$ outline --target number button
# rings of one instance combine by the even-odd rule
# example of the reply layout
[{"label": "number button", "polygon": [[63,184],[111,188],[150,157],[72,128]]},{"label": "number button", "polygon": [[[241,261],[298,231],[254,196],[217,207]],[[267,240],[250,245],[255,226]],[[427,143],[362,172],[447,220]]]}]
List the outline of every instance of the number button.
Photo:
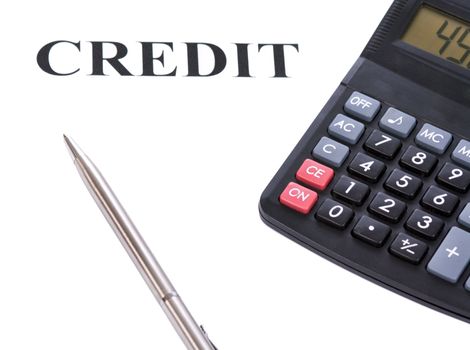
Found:
[{"label": "number button", "polygon": [[450,163],[446,163],[442,168],[437,176],[436,181],[441,184],[452,189],[463,193],[468,191],[470,184],[470,172],[461,168]]},{"label": "number button", "polygon": [[424,207],[432,210],[440,214],[444,215],[449,216],[453,213],[457,206],[459,202],[459,198],[457,196],[443,190],[433,185],[431,185],[422,198],[421,203]]},{"label": "number button", "polygon": [[411,199],[415,198],[422,186],[422,181],[416,177],[408,174],[400,170],[395,169],[390,175],[383,186],[388,190],[394,193],[402,196],[406,198]]},{"label": "number button", "polygon": [[403,155],[400,160],[400,164],[405,167],[420,174],[428,176],[433,170],[437,162],[437,158],[433,155],[418,148],[414,146],[409,146],[405,153]]},{"label": "number button", "polygon": [[401,148],[401,142],[397,139],[382,132],[375,129],[370,135],[364,144],[364,148],[369,152],[387,159],[393,159]]},{"label": "number button", "polygon": [[349,177],[343,175],[339,180],[334,187],[332,191],[333,195],[347,202],[357,205],[362,205],[366,198],[369,194],[370,190],[368,186]]},{"label": "number button", "polygon": [[348,207],[330,199],[326,199],[322,204],[318,210],[316,216],[318,220],[336,228],[340,229],[344,229],[350,222],[354,215],[353,211]]},{"label": "number button", "polygon": [[388,237],[391,231],[390,227],[376,220],[366,216],[363,216],[358,222],[353,229],[352,234],[354,237],[359,239],[376,247],[381,247],[384,243]]},{"label": "number button", "polygon": [[366,155],[362,153],[358,153],[349,165],[348,170],[350,173],[362,178],[363,178],[372,182],[377,182],[382,175],[386,168],[384,163]]},{"label": "number button", "polygon": [[396,223],[400,221],[401,218],[405,212],[407,207],[405,203],[399,200],[389,196],[381,192],[378,192],[370,204],[368,208],[370,212],[375,214],[382,218]]},{"label": "number button", "polygon": [[398,257],[414,264],[418,264],[422,259],[426,253],[428,249],[427,244],[408,235],[400,232],[393,242],[390,247],[390,252],[394,255]]},{"label": "number button", "polygon": [[419,209],[415,209],[407,221],[405,225],[408,230],[429,239],[435,239],[439,235],[442,230],[444,226],[444,222],[440,219],[423,211]]}]

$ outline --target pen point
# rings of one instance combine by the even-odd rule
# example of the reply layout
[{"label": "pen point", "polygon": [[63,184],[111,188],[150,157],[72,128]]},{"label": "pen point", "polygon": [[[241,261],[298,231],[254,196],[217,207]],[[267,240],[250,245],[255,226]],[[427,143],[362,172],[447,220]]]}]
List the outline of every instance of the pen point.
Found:
[{"label": "pen point", "polygon": [[80,156],[81,151],[80,149],[72,139],[67,136],[68,135],[63,134],[63,137],[68,150],[71,156],[74,161]]}]

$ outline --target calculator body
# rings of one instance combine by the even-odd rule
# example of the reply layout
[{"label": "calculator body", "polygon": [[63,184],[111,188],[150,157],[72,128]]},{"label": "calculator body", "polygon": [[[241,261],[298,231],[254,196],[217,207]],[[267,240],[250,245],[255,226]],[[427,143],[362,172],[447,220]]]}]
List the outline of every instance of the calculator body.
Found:
[{"label": "calculator body", "polygon": [[[264,222],[282,234],[333,262],[378,284],[413,300],[470,323],[470,205],[470,142],[470,45],[470,33],[470,3],[465,0],[400,0],[393,3],[363,52],[262,194],[259,205],[260,215]],[[430,29],[431,41],[441,42],[435,49],[417,47],[412,34],[404,41],[410,31],[422,30],[423,21],[429,23],[427,16],[433,17],[434,28]],[[445,55],[447,48],[451,54]]]}]

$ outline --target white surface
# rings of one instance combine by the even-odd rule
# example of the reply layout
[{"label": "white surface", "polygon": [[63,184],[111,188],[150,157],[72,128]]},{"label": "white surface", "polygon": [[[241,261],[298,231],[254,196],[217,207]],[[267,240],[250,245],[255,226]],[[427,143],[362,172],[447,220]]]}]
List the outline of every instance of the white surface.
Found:
[{"label": "white surface", "polygon": [[[0,5],[2,41],[1,69],[0,144],[2,167],[0,187],[0,349],[183,349],[181,343],[82,184],[63,145],[62,132],[68,133],[77,141],[101,169],[193,313],[220,349],[317,349],[350,348],[372,349],[431,348],[456,349],[468,344],[468,326],[372,284],[332,264],[269,229],[259,219],[257,206],[259,195],[362,50],[392,1],[262,1],[210,2],[81,1],[76,3],[48,1],[5,2]],[[176,78],[91,77],[84,74],[68,77],[52,77],[39,70],[35,54],[45,43],[61,39],[83,42],[82,67],[85,74],[90,64],[85,42],[91,40],[116,40],[138,51],[137,41],[174,41],[181,70]],[[272,68],[253,51],[253,79],[235,78],[234,55],[230,56],[227,71],[214,78],[182,78],[185,69],[183,41],[204,41],[218,44],[229,52],[231,42],[299,42],[300,54],[286,53],[289,79],[270,79]],[[129,66],[136,67],[139,59],[130,57]]]}]

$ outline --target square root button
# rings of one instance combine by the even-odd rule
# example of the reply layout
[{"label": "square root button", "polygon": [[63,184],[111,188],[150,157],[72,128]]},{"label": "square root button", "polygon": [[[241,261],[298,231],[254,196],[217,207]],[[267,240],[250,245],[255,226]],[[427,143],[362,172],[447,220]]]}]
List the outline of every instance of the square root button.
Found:
[{"label": "square root button", "polygon": [[450,230],[446,237],[430,261],[427,267],[427,271],[451,283],[456,283],[470,262],[470,233],[454,226]]},{"label": "square root button", "polygon": [[390,107],[381,119],[379,123],[381,129],[390,133],[391,134],[401,138],[407,138],[413,130],[416,124],[416,120],[414,117],[394,108]]}]

